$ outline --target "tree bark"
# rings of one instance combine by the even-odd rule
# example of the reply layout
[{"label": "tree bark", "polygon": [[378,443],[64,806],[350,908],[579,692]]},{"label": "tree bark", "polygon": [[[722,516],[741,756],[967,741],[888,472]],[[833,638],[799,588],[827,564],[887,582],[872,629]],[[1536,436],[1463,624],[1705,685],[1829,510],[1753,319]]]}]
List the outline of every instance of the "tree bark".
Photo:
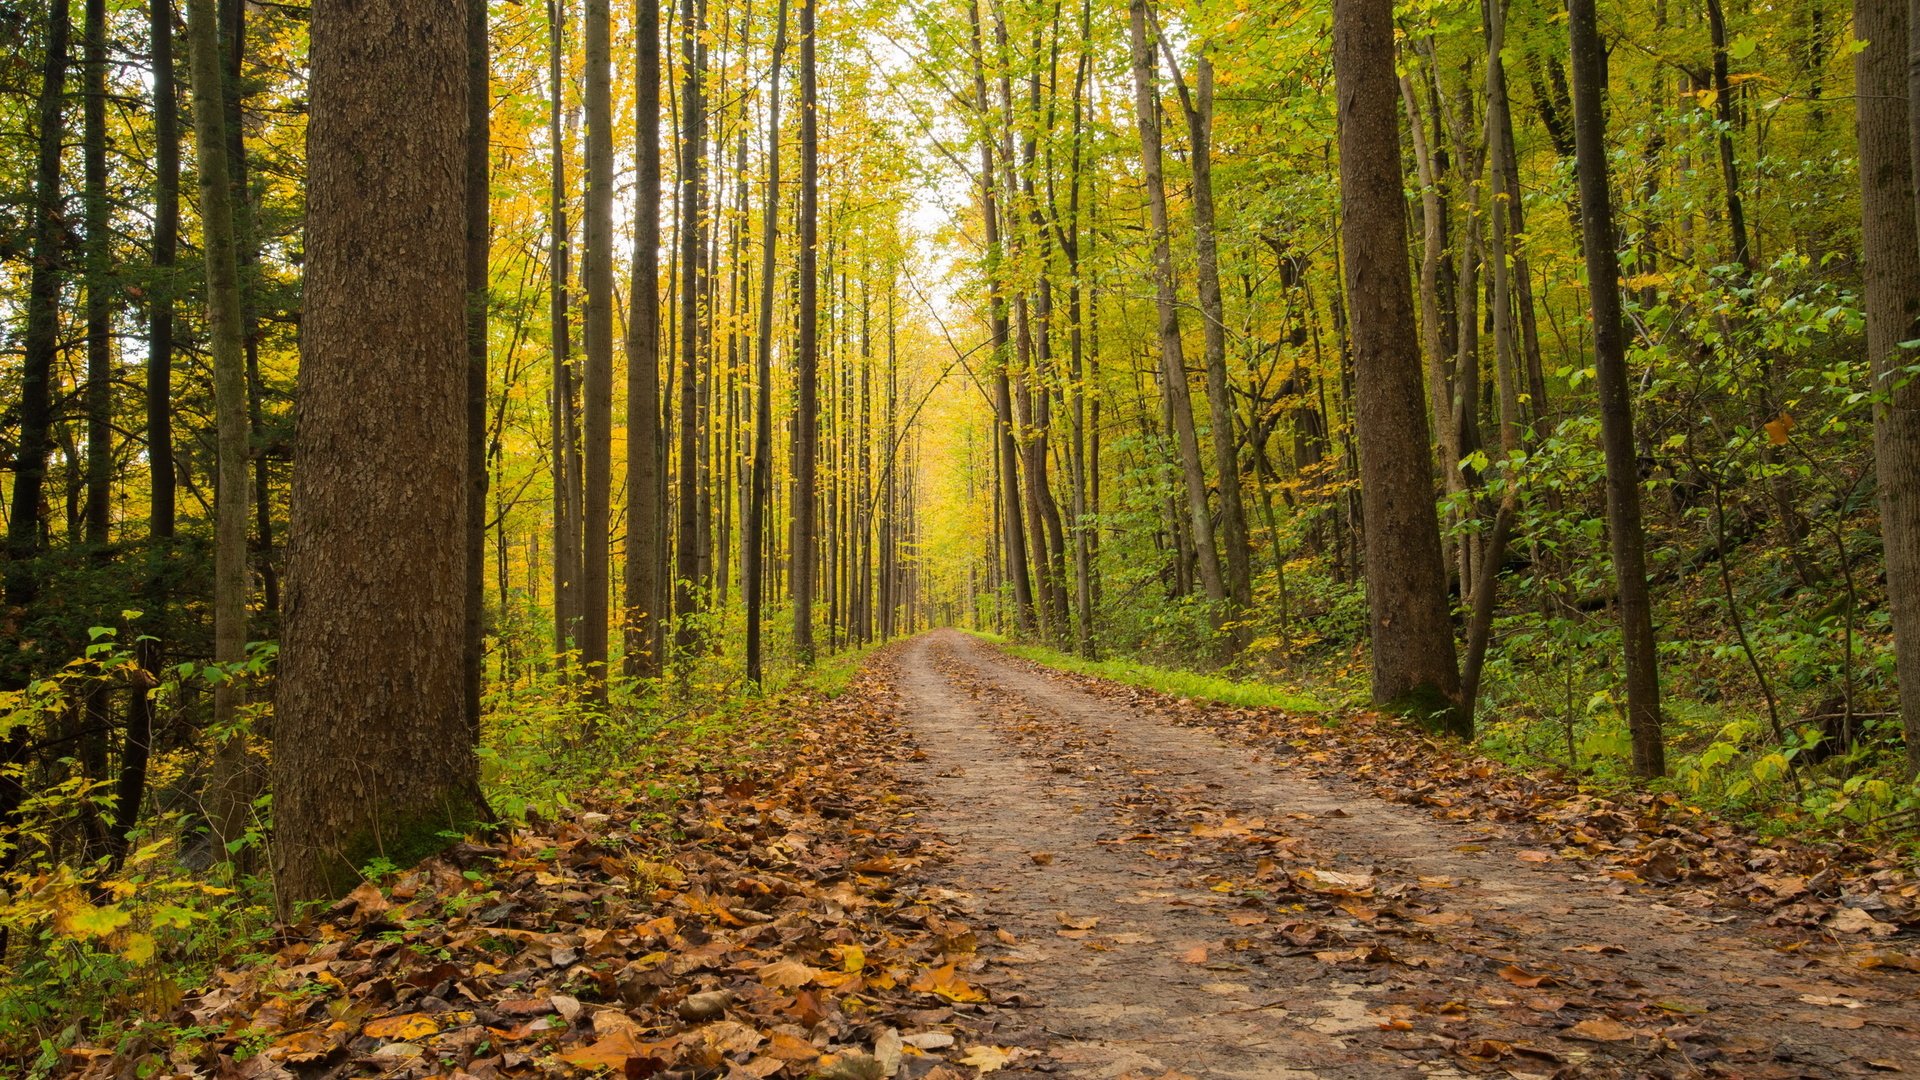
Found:
[{"label": "tree bark", "polygon": [[106,547],[109,539],[113,428],[112,277],[113,258],[107,185],[107,148],[106,117],[108,66],[106,0],[85,0],[83,38],[84,103],[83,108],[83,194],[85,322],[87,369],[85,386],[86,456],[85,544],[97,550]]},{"label": "tree bark", "polygon": [[[1169,234],[1168,208],[1162,169],[1160,110],[1156,98],[1156,45],[1148,39],[1146,0],[1130,0],[1130,37],[1137,126],[1140,135],[1143,178],[1148,199],[1154,247],[1153,260],[1161,375],[1182,470],[1192,534],[1202,586],[1209,600],[1218,607],[1228,596],[1215,541],[1202,459],[1195,428],[1180,330]],[[1216,624],[1224,612],[1213,612]]]},{"label": "tree bark", "polygon": [[582,603],[579,634],[581,664],[589,697],[600,706],[606,702],[610,599],[610,548],[613,292],[612,211],[613,183],[613,118],[611,101],[610,0],[586,0],[584,36],[585,53],[584,100],[586,123],[586,193],[584,213],[585,357],[582,401],[584,465]]},{"label": "tree bark", "polygon": [[1459,711],[1459,675],[1447,605],[1447,586],[1430,478],[1419,347],[1407,271],[1409,260],[1399,150],[1391,0],[1337,0],[1334,21],[1334,57],[1339,113],[1340,182],[1346,289],[1354,311],[1368,313],[1352,325],[1356,421],[1358,426],[1367,595],[1371,621],[1373,698],[1383,706],[1416,712],[1454,734],[1470,735],[1472,719]]},{"label": "tree bark", "polygon": [[1646,569],[1623,318],[1605,142],[1604,54],[1597,27],[1594,0],[1568,0],[1577,170],[1587,275],[1594,332],[1595,363],[1607,473],[1608,521],[1618,594],[1623,648],[1627,672],[1628,721],[1632,739],[1633,770],[1641,777],[1656,777],[1665,773],[1658,676]]},{"label": "tree bark", "polygon": [[818,322],[818,139],[815,4],[809,0],[800,7],[800,201],[798,214],[799,298],[798,354],[796,358],[795,487],[792,510],[794,536],[792,558],[793,631],[797,658],[804,667],[814,662],[813,610],[817,556],[816,517],[818,438],[817,380],[819,345]]},{"label": "tree bark", "polygon": [[787,39],[787,0],[779,0],[771,55],[766,142],[767,185],[764,204],[755,354],[753,450],[750,490],[742,525],[741,585],[746,614],[745,662],[748,681],[757,686],[763,682],[762,634],[767,505],[771,495],[772,449],[771,403],[773,330],[781,171],[779,136],[781,74]]},{"label": "tree bark", "polygon": [[485,816],[462,694],[466,376],[464,262],[468,117],[466,10],[440,0],[319,0],[312,12],[307,264],[285,629],[274,757],[276,891],[283,917],[304,901],[338,895],[358,880],[359,867],[376,856],[402,865],[440,846],[442,830],[464,828]]},{"label": "tree bark", "polygon": [[[247,552],[248,479],[250,430],[247,406],[244,328],[238,272],[239,249],[232,187],[229,180],[227,117],[225,109],[201,107],[194,109],[206,279],[207,309],[213,364],[218,453],[215,514],[214,663],[233,666],[245,661],[249,575]],[[247,734],[234,730],[245,691],[237,676],[215,687],[213,728],[221,739],[204,803],[214,839],[223,848],[241,837],[248,826],[260,763],[249,748]],[[192,85],[197,102],[220,102],[223,89],[215,0],[189,0]]]},{"label": "tree bark", "polygon": [[1920,773],[1920,382],[1904,374],[1916,357],[1900,343],[1920,337],[1920,211],[1916,207],[1915,177],[1920,175],[1920,5],[1920,0],[1856,0],[1854,35],[1867,44],[1855,57],[1859,162],[1862,192],[1863,280],[1867,338],[1874,390],[1880,397],[1874,405],[1875,466],[1894,638],[1895,666],[1908,773]]},{"label": "tree bark", "polygon": [[624,566],[624,670],[630,678],[658,677],[663,664],[654,647],[661,615],[655,600],[662,588],[664,525],[659,510],[664,492],[664,453],[660,403],[659,221],[661,172],[659,138],[661,45],[659,0],[636,0],[636,191],[627,354],[628,507],[626,560]]},{"label": "tree bark", "polygon": [[468,467],[463,672],[464,693],[471,740],[476,747],[480,743],[485,635],[485,592],[488,513],[488,432],[487,428],[490,211],[490,59],[487,0],[467,0],[468,130],[466,146],[466,221],[465,268],[468,356],[466,415],[466,442]]},{"label": "tree bark", "polygon": [[695,617],[700,576],[699,554],[700,492],[698,469],[701,417],[699,361],[703,310],[702,297],[706,282],[703,171],[705,148],[703,8],[702,0],[681,0],[681,150],[678,180],[680,191],[678,234],[680,257],[679,284],[679,448],[676,509],[676,555],[673,596],[675,663],[684,663],[699,649]]}]

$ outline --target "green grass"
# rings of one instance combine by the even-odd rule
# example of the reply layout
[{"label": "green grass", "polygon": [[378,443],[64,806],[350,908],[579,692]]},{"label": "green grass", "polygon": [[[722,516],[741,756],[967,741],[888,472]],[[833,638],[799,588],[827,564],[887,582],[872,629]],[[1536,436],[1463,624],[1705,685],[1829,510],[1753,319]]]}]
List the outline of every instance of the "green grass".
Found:
[{"label": "green grass", "polygon": [[1039,645],[1006,643],[997,636],[977,632],[975,636],[1000,645],[1008,654],[1063,671],[1103,678],[1176,696],[1244,707],[1272,707],[1294,712],[1323,712],[1328,706],[1306,693],[1266,683],[1237,681],[1218,676],[1163,668],[1127,659],[1088,660]]}]

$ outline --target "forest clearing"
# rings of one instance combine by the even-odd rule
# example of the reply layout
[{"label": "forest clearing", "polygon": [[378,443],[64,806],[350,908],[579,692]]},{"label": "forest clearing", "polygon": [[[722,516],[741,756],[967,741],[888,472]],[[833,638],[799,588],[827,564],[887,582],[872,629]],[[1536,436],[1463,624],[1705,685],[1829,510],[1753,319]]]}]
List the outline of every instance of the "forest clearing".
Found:
[{"label": "forest clearing", "polygon": [[1839,1077],[1920,1071],[1920,0],[737,0],[0,0],[0,1075],[28,1078],[744,1078]]}]

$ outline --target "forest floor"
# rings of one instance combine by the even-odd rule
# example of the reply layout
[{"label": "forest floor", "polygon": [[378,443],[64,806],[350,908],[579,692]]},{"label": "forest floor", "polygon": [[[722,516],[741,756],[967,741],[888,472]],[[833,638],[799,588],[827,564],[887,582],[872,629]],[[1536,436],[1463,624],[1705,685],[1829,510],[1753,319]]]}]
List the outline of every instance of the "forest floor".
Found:
[{"label": "forest floor", "polygon": [[584,1076],[963,1080],[980,1075],[1128,1078],[1619,1077],[1835,1077],[1920,1071],[1920,884],[1891,858],[1761,840],[1665,796],[1600,797],[1551,778],[1526,777],[1372,715],[1325,717],[1203,704],[1041,667],[956,631],[936,631],[877,652],[845,693],[783,696],[734,748],[716,727],[638,770],[610,768],[604,789],[571,813],[461,844],[284,932],[271,956],[224,971],[151,1021],[68,1052],[73,1072],[101,1080],[121,1076],[473,1078]]}]

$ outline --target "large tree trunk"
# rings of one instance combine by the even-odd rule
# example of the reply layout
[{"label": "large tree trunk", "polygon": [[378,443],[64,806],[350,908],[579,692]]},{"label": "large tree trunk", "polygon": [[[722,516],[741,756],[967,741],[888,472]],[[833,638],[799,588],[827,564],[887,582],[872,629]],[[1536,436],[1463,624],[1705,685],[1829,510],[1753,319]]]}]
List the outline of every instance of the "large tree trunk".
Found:
[{"label": "large tree trunk", "polygon": [[[239,251],[232,186],[229,181],[227,115],[223,108],[194,109],[199,167],[207,304],[213,366],[218,452],[215,517],[214,661],[229,666],[245,660],[249,574],[247,556],[248,475],[250,436],[247,406],[244,329],[238,273]],[[214,729],[226,735],[218,750],[204,802],[218,852],[242,835],[248,826],[258,764],[244,734],[233,731],[245,693],[239,680],[229,679],[215,688]],[[223,87],[214,0],[189,0],[192,85],[196,102],[220,101]]]},{"label": "large tree trunk", "polygon": [[803,666],[814,662],[813,613],[817,554],[816,519],[818,436],[817,378],[819,345],[818,322],[818,139],[815,4],[806,1],[800,8],[800,202],[798,214],[799,299],[798,354],[796,358],[796,397],[792,559],[793,631],[797,658]]},{"label": "large tree trunk", "polygon": [[471,738],[476,747],[480,740],[484,652],[488,469],[488,434],[487,427],[490,210],[489,201],[490,149],[490,60],[487,0],[466,0],[468,45],[468,130],[466,148],[466,215],[465,278],[467,294],[468,360],[466,413],[468,477],[466,523],[466,581],[464,623],[464,693]]},{"label": "large tree trunk", "polygon": [[441,845],[442,830],[464,828],[485,816],[463,703],[461,649],[463,640],[466,374],[464,265],[467,110],[466,11],[443,0],[389,0],[381,5],[319,0],[312,15],[306,288],[284,644],[274,757],[276,889],[283,916],[301,902],[343,892],[373,856],[404,864]]},{"label": "large tree trunk", "polygon": [[1399,149],[1391,0],[1336,0],[1334,54],[1339,110],[1340,180],[1346,287],[1353,311],[1366,313],[1352,326],[1362,502],[1365,524],[1367,596],[1371,620],[1373,698],[1384,706],[1418,712],[1457,734],[1470,734],[1471,718],[1460,713],[1458,669],[1447,605],[1447,585],[1432,490],[1418,341],[1407,271],[1409,263]]},{"label": "large tree trunk", "polygon": [[1195,429],[1180,330],[1169,234],[1168,208],[1162,169],[1160,110],[1156,93],[1156,45],[1148,36],[1146,0],[1130,0],[1130,36],[1137,125],[1141,144],[1141,160],[1150,213],[1154,249],[1153,260],[1161,376],[1182,471],[1192,533],[1202,585],[1209,600],[1218,605],[1228,597],[1213,532],[1201,454]]},{"label": "large tree trunk", "polygon": [[636,84],[636,191],[627,354],[628,508],[626,560],[624,566],[624,671],[634,678],[659,676],[663,664],[654,647],[661,615],[654,600],[660,593],[663,562],[664,525],[658,512],[664,489],[663,434],[660,421],[660,366],[659,221],[661,172],[659,134],[661,45],[658,0],[636,0],[637,47]]},{"label": "large tree trunk", "polygon": [[1622,308],[1605,142],[1604,54],[1597,27],[1594,0],[1568,0],[1577,168],[1588,284],[1593,322],[1597,393],[1600,400],[1603,445],[1607,468],[1608,522],[1619,600],[1618,604],[1627,673],[1628,720],[1632,738],[1634,773],[1654,778],[1665,773],[1658,677],[1645,558]]},{"label": "large tree trunk", "polygon": [[610,601],[610,546],[613,294],[612,211],[613,181],[613,118],[611,102],[609,0],[586,0],[584,36],[585,53],[586,177],[583,259],[586,352],[583,385],[584,500],[582,518],[584,553],[579,647],[588,693],[596,702],[604,705],[606,694]]},{"label": "large tree trunk", "polygon": [[[1920,772],[1920,381],[1901,378],[1914,357],[1901,343],[1920,336],[1920,232],[1917,227],[1915,176],[1920,174],[1920,5],[1920,0],[1856,0],[1854,35],[1867,44],[1856,56],[1857,132],[1862,193],[1863,279],[1868,348],[1875,391],[1886,396],[1874,406],[1874,439],[1879,502],[1908,773]],[[1902,67],[1911,54],[1912,67]]]}]

